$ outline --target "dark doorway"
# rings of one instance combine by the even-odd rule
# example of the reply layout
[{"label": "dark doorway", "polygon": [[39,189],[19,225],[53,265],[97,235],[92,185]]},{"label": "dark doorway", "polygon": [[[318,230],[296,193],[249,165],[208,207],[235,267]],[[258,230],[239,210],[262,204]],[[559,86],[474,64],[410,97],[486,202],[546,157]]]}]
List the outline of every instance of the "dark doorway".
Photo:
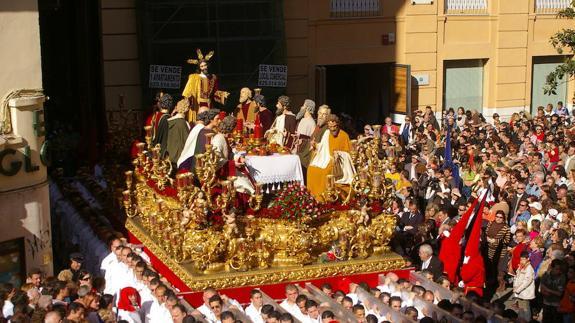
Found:
[{"label": "dark doorway", "polygon": [[104,146],[106,131],[106,117],[103,103],[101,50],[99,2],[88,0],[54,0],[50,1],[39,1],[39,18],[41,42],[43,85],[45,93],[50,99],[45,103],[46,127],[53,151],[52,156],[53,167],[63,167],[71,176],[79,163],[93,164],[98,161]]},{"label": "dark doorway", "polygon": [[398,99],[394,83],[395,78],[396,64],[392,63],[379,63],[373,64],[333,65],[322,67],[325,68],[325,100],[320,99],[320,103],[325,103],[331,106],[336,113],[345,113],[356,119],[357,123],[361,126],[366,123],[374,124],[383,122],[385,118],[393,113]]}]

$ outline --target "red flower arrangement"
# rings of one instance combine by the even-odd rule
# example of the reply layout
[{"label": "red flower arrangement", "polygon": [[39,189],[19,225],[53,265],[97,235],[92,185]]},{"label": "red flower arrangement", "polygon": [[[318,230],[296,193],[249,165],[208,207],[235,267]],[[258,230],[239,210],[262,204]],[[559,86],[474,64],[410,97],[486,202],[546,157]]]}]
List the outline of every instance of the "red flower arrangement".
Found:
[{"label": "red flower arrangement", "polygon": [[265,211],[260,213],[262,217],[274,218],[279,219],[298,220],[307,215],[312,218],[316,218],[320,214],[322,210],[319,203],[314,198],[306,188],[298,183],[293,183],[287,185],[269,205]]}]

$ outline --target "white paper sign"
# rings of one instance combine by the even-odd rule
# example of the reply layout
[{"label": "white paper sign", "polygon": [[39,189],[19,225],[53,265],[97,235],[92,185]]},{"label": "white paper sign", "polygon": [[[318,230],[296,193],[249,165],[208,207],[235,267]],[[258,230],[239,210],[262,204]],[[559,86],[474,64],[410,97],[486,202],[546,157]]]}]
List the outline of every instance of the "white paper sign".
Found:
[{"label": "white paper sign", "polygon": [[260,64],[259,67],[259,71],[258,86],[263,87],[287,87],[287,65],[268,65]]},{"label": "white paper sign", "polygon": [[179,66],[153,65],[150,65],[149,82],[149,88],[164,88],[179,89],[181,81],[181,72],[182,68]]},{"label": "white paper sign", "polygon": [[412,76],[416,79],[417,83],[418,86],[429,85],[429,74],[415,74]]}]

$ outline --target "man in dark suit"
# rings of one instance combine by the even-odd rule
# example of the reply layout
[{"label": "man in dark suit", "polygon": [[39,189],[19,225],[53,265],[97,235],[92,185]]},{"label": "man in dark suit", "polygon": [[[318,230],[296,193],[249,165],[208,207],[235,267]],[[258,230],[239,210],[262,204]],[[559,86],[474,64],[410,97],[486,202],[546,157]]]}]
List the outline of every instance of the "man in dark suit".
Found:
[{"label": "man in dark suit", "polygon": [[418,227],[424,222],[424,216],[418,211],[417,202],[413,200],[405,203],[408,205],[408,210],[402,213],[399,218],[397,224],[397,231],[393,239],[392,244],[395,252],[405,256],[411,254],[414,247],[414,237],[418,230]]},{"label": "man in dark suit", "polygon": [[423,223],[424,217],[422,213],[418,211],[417,202],[411,200],[408,205],[409,210],[401,215],[399,222],[399,227],[404,233],[414,235],[417,231],[418,226]]},{"label": "man in dark suit", "polygon": [[428,244],[424,244],[419,247],[419,256],[421,260],[421,264],[417,267],[417,271],[427,270],[433,274],[434,281],[443,275],[443,264],[439,258],[433,255],[432,247]]},{"label": "man in dark suit", "polygon": [[458,211],[459,207],[463,206],[465,207],[466,206],[466,202],[464,198],[462,196],[459,190],[460,189],[455,188],[451,190],[449,201],[448,200],[447,206],[450,210],[449,214],[452,215],[449,217],[454,217],[458,215]]},{"label": "man in dark suit", "polygon": [[516,214],[520,204],[522,200],[523,201],[527,201],[528,195],[529,194],[525,193],[526,185],[525,183],[519,182],[517,186],[517,190],[515,195],[511,198],[509,205],[510,205],[510,210],[508,220],[511,221],[511,220]]}]

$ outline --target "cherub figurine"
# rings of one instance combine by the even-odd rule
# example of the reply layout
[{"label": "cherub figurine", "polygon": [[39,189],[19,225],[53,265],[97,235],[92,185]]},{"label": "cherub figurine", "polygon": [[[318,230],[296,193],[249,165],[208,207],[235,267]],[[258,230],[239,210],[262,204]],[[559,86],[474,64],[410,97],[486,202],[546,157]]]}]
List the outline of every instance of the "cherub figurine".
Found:
[{"label": "cherub figurine", "polygon": [[369,208],[366,202],[361,207],[360,213],[360,217],[358,218],[356,223],[359,224],[363,224],[365,227],[368,223],[370,218],[368,212]]},{"label": "cherub figurine", "polygon": [[195,218],[194,219],[197,224],[202,224],[206,222],[207,210],[207,202],[205,198],[204,192],[200,191],[192,205],[192,209],[194,210],[194,214]]},{"label": "cherub figurine", "polygon": [[180,226],[185,227],[192,225],[196,227],[203,225],[206,221],[207,217],[207,202],[204,197],[204,193],[200,191],[192,203],[189,208],[183,210],[180,222]]},{"label": "cherub figurine", "polygon": [[363,202],[362,204],[361,202],[361,208],[358,212],[358,210],[351,210],[350,213],[354,220],[356,225],[361,226],[367,226],[368,223],[370,219],[369,212],[368,213],[369,208],[367,204],[367,202]]},{"label": "cherub figurine", "polygon": [[263,269],[268,268],[270,264],[269,265],[271,254],[271,253],[264,240],[259,239],[255,241],[257,262],[258,264],[258,268]]},{"label": "cherub figurine", "polygon": [[185,228],[186,228],[189,223],[192,216],[192,211],[188,208],[187,208],[183,210],[182,215],[180,221],[180,227]]},{"label": "cherub figurine", "polygon": [[228,212],[222,212],[222,216],[224,221],[224,232],[226,236],[230,237],[234,237],[238,236],[238,229],[236,221],[236,215],[237,211],[235,208],[231,208]]}]

